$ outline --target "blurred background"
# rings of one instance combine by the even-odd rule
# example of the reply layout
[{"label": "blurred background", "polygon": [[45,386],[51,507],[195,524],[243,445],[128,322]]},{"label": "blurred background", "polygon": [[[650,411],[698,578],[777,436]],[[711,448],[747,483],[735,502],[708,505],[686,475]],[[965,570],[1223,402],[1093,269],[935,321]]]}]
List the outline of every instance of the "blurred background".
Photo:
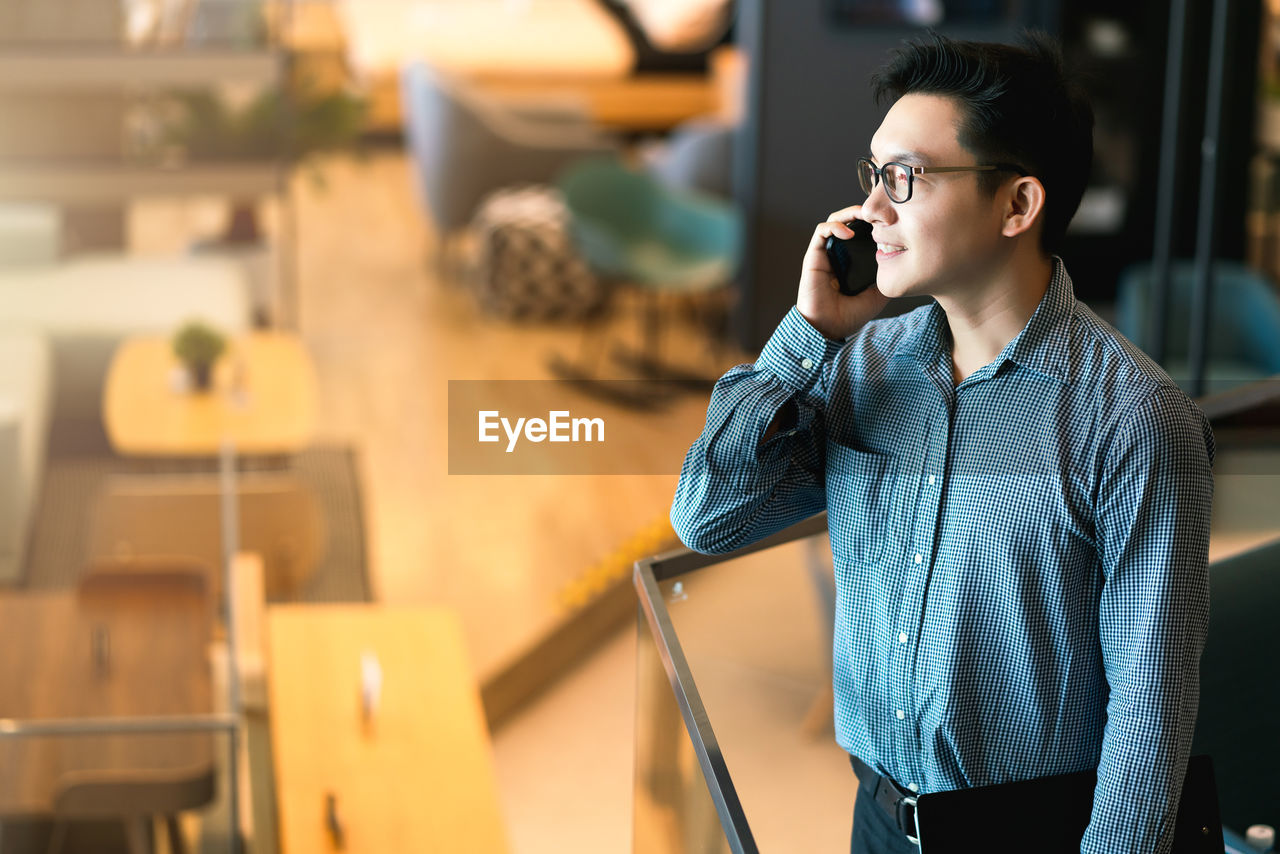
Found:
[{"label": "blurred background", "polygon": [[[1214,526],[1216,678],[1202,705],[1200,744],[1215,755],[1228,826],[1276,823],[1275,746],[1277,641],[1259,628],[1277,603],[1280,535],[1275,376],[1280,373],[1280,3],[1270,0],[1109,3],[1081,0],[0,0],[0,851],[729,851],[688,722],[690,691],[704,700],[761,849],[785,851],[846,848],[855,780],[830,731],[830,567],[821,532],[651,588],[633,584],[634,561],[678,547],[666,517],[685,449],[701,430],[711,381],[730,366],[752,359],[793,300],[798,265],[815,222],[862,197],[852,170],[883,115],[866,83],[896,44],[931,27],[955,37],[1010,41],[1027,25],[1053,32],[1086,76],[1097,114],[1095,171],[1062,253],[1081,299],[1155,355],[1213,417],[1220,444]],[[475,442],[475,403],[525,417],[563,410],[604,420],[610,442],[600,461],[576,467]]]}]

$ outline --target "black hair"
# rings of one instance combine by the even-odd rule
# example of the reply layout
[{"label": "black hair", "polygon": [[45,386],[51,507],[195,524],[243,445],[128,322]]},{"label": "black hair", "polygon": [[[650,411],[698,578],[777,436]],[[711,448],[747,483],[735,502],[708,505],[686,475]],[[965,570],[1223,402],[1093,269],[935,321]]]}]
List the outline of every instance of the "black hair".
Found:
[{"label": "black hair", "polygon": [[[1080,83],[1067,72],[1059,43],[1041,31],[1027,31],[1017,45],[952,40],[931,32],[929,40],[908,42],[871,79],[877,103],[893,102],[908,94],[935,94],[953,99],[962,113],[957,141],[983,163],[1013,163],[1041,181],[1046,191],[1041,247],[1047,254],[1056,251],[1081,200],[1091,168],[1093,153],[1093,111]],[[978,173],[982,187],[993,193],[1008,177],[1007,171]]]}]

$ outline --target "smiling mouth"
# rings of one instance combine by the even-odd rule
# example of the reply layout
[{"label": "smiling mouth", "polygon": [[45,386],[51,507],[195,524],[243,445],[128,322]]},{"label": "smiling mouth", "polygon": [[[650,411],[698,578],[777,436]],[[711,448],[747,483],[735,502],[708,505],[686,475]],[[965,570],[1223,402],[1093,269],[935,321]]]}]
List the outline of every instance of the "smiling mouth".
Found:
[{"label": "smiling mouth", "polygon": [[877,243],[876,245],[878,253],[885,255],[891,255],[900,253],[905,251],[907,247],[884,243]]}]

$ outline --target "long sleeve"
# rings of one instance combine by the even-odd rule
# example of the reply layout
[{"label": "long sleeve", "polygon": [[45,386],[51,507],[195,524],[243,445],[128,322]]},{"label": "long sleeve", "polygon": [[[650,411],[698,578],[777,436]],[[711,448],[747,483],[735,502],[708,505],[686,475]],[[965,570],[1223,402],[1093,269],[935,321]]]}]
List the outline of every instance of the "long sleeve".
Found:
[{"label": "long sleeve", "polygon": [[[824,338],[792,307],[768,342],[754,365],[735,366],[718,381],[713,391],[704,429],[685,457],[671,512],[671,522],[684,544],[703,553],[722,553],[749,544],[824,509],[824,390],[833,360],[841,345]],[[761,440],[781,408],[794,405],[794,422],[762,444]]]},{"label": "long sleeve", "polygon": [[1098,534],[1104,577],[1099,607],[1099,630],[1103,663],[1110,692],[1091,822],[1081,845],[1086,854],[1161,854],[1169,851],[1197,712],[1200,656],[1207,628],[1208,608],[1207,558],[1212,495],[1213,436],[1202,413],[1175,388],[1162,387],[1144,401],[1118,429],[1107,454],[1098,501]]}]

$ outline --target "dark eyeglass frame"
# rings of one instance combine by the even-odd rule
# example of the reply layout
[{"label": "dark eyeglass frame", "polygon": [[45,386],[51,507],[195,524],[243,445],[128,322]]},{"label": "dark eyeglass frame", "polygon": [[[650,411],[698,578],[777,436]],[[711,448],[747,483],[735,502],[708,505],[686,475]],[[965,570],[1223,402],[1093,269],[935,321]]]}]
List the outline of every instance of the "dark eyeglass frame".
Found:
[{"label": "dark eyeglass frame", "polygon": [[[860,187],[869,196],[876,186],[882,182],[882,173],[886,168],[897,166],[907,173],[907,185],[906,196],[901,199],[895,198],[886,187],[885,194],[890,201],[896,204],[903,204],[911,199],[914,185],[914,178],[918,175],[942,173],[989,171],[1012,171],[1024,177],[1029,174],[1021,167],[1014,164],[1000,163],[989,165],[963,166],[913,166],[895,161],[888,162],[878,168],[869,158],[861,157],[855,162]],[[867,186],[868,169],[870,176],[870,187]]]}]

